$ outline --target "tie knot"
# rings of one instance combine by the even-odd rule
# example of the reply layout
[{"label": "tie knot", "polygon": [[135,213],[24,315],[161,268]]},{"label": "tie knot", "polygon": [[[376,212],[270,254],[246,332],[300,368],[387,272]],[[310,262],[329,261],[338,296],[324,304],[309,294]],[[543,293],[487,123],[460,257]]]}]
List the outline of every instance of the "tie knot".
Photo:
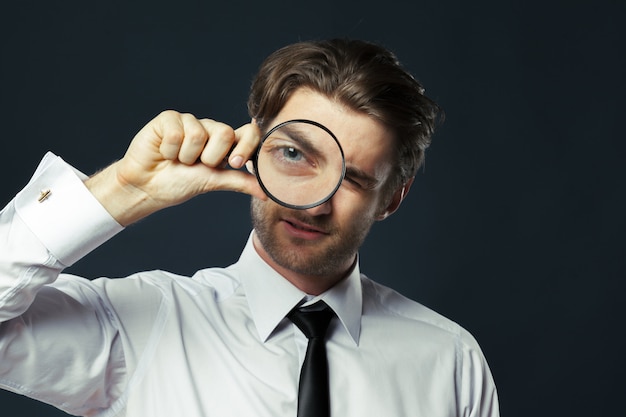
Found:
[{"label": "tie knot", "polygon": [[319,338],[324,338],[325,335],[330,322],[334,314],[333,310],[322,301],[320,301],[306,308],[294,308],[287,316],[304,334],[308,339]]}]

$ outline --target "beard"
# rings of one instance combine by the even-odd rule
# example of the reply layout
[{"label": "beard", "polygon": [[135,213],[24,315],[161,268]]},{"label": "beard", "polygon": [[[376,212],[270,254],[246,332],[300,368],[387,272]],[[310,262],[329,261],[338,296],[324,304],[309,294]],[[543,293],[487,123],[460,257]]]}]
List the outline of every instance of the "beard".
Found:
[{"label": "beard", "polygon": [[[263,201],[252,197],[251,208],[251,215],[254,229],[257,236],[266,253],[280,266],[296,273],[312,276],[320,276],[340,274],[345,274],[355,260],[356,254],[363,243],[372,225],[374,220],[366,216],[353,215],[348,224],[336,225],[332,223],[332,216],[328,215],[311,216],[304,211],[284,208],[270,201]],[[311,241],[289,237],[279,236],[278,226],[282,218],[281,213],[286,214],[291,218],[326,231],[329,234],[319,241]]]}]

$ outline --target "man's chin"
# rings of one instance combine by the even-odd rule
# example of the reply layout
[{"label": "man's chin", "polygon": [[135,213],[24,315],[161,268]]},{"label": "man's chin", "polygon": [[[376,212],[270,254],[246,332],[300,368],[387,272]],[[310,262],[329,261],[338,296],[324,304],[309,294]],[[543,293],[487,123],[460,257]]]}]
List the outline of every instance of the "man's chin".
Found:
[{"label": "man's chin", "polygon": [[332,245],[326,244],[322,244],[314,241],[293,239],[287,244],[272,246],[266,249],[268,254],[276,264],[290,271],[305,275],[312,276],[342,275],[351,267],[357,254],[351,254],[343,253]]},{"label": "man's chin", "polygon": [[256,230],[256,235],[263,250],[276,265],[287,270],[301,274],[312,275],[323,275],[326,268],[324,268],[325,260],[328,255],[318,242],[307,239],[303,239],[292,237],[286,237],[268,236]]}]

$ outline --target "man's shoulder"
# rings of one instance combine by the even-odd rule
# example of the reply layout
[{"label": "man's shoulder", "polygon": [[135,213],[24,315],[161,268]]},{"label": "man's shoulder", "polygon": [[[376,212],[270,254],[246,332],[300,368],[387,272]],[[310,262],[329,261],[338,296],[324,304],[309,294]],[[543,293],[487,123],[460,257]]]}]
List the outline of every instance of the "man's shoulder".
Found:
[{"label": "man's shoulder", "polygon": [[364,317],[370,315],[378,320],[389,320],[393,327],[405,333],[407,337],[414,332],[421,335],[428,334],[429,337],[437,338],[452,339],[467,345],[477,346],[476,342],[471,334],[456,322],[420,303],[407,297],[393,289],[370,279],[362,274],[362,280],[364,303]]},{"label": "man's shoulder", "polygon": [[163,270],[149,270],[138,272],[128,276],[119,278],[103,277],[91,280],[69,274],[61,274],[54,286],[67,293],[90,294],[120,302],[130,302],[134,304],[151,303],[170,299],[177,294],[187,294],[190,298],[210,293],[216,299],[227,297],[233,293],[240,284],[233,274],[229,274],[227,269],[221,268],[209,268],[196,272],[192,277]]}]

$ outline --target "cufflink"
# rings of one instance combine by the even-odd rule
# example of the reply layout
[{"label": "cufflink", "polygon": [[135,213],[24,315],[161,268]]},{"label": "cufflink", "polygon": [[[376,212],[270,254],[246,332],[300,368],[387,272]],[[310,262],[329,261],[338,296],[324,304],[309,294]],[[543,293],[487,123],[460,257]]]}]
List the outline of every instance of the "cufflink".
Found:
[{"label": "cufflink", "polygon": [[47,199],[51,194],[51,190],[49,189],[44,189],[46,190],[41,190],[40,194],[38,198],[38,202],[41,203]]}]

